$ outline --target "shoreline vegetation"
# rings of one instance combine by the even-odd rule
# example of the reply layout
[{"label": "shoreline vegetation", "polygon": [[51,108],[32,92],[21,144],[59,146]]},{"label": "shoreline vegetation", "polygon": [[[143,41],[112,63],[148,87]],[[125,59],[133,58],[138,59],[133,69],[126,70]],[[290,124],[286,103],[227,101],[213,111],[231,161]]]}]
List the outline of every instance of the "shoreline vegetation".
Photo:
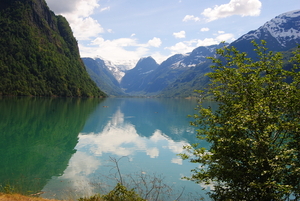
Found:
[{"label": "shoreline vegetation", "polygon": [[49,199],[37,197],[31,196],[27,196],[19,194],[12,194],[0,193],[0,201],[51,201],[49,200],[54,201],[60,201],[62,200],[53,199]]}]

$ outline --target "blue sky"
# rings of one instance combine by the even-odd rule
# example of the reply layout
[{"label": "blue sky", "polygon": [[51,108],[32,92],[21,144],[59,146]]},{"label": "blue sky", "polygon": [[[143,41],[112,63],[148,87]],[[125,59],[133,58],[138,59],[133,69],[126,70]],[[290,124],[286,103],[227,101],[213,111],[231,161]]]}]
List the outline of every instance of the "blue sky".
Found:
[{"label": "blue sky", "polygon": [[136,61],[142,57],[152,56],[157,62],[161,62],[171,55],[178,53],[187,53],[199,46],[204,46],[216,44],[222,41],[231,42],[250,31],[258,28],[266,22],[276,16],[289,11],[300,9],[300,4],[299,0],[46,0],[48,5],[56,14],[60,14],[66,17],[70,24],[76,38],[78,40],[80,52],[82,57],[101,57],[116,63],[121,63],[129,60]]}]

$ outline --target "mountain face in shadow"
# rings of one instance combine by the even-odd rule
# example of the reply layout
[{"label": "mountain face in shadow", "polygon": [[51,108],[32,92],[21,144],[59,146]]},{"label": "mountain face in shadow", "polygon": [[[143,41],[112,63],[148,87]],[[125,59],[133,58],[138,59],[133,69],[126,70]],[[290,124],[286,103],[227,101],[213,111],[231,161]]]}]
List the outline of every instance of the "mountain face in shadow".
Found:
[{"label": "mountain face in shadow", "polygon": [[153,78],[152,74],[158,67],[159,66],[155,60],[151,57],[146,57],[148,58],[144,58],[140,59],[134,68],[126,72],[120,83],[125,92],[131,94],[138,94],[142,92],[149,83],[150,81],[151,83]]},{"label": "mountain face in shadow", "polygon": [[25,97],[21,98],[13,97],[7,97],[5,98],[0,98],[0,106],[1,110],[0,123],[1,132],[0,151],[1,164],[0,169],[0,185],[4,186],[8,184],[19,192],[30,194],[39,192],[51,177],[61,175],[66,168],[71,157],[76,151],[74,148],[78,141],[78,135],[83,128],[89,115],[94,110],[101,100],[97,99],[45,98],[37,98]]},{"label": "mountain face in shadow", "polygon": [[0,30],[1,34],[0,41],[0,72],[1,76],[0,83],[0,95],[19,95],[42,96],[106,96],[89,77],[84,65],[80,58],[77,42],[67,21],[63,16],[56,16],[47,6],[45,0],[0,0]]},{"label": "mountain face in shadow", "polygon": [[103,60],[99,58],[95,59],[89,58],[81,58],[84,63],[87,69],[87,71],[91,78],[97,85],[102,90],[107,94],[111,96],[117,96],[124,95],[124,93],[121,89],[120,85],[118,81],[114,76],[114,75],[110,69],[108,68],[107,63]]}]

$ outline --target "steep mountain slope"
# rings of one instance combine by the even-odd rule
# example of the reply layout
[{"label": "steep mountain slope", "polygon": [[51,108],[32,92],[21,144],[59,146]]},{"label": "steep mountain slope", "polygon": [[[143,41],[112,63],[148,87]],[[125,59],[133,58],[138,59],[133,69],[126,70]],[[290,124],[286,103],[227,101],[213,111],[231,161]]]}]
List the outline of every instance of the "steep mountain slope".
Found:
[{"label": "steep mountain slope", "polygon": [[103,60],[105,65],[111,72],[115,78],[120,84],[121,80],[125,74],[123,70],[119,67],[110,61],[102,59],[100,60]]},{"label": "steep mountain slope", "polygon": [[157,69],[158,65],[156,61],[151,57],[146,57],[148,58],[141,58],[133,69],[127,71],[126,73],[122,79],[120,84],[121,86],[125,91],[127,93],[135,95],[141,93],[144,89],[147,84],[152,81],[152,72],[153,72]]},{"label": "steep mountain slope", "polygon": [[113,74],[113,72],[117,72],[119,70],[115,68],[112,68],[112,65],[108,65],[109,63],[99,58],[95,59],[95,60],[91,58],[82,58],[83,61],[87,69],[87,71],[92,79],[102,91],[103,90],[106,94],[115,96],[124,95],[124,94],[120,87],[119,83]]},{"label": "steep mountain slope", "polygon": [[206,87],[209,82],[209,77],[205,76],[206,73],[211,72],[211,68],[212,62],[211,62],[207,60],[207,61],[200,64],[195,67],[189,69],[183,73],[182,72],[181,76],[172,83],[162,90],[158,95],[158,96],[163,97],[182,97],[197,96],[197,93],[193,91],[203,89],[203,87]]},{"label": "steep mountain slope", "polygon": [[262,40],[266,40],[268,49],[274,51],[285,51],[295,47],[297,43],[300,44],[300,10],[290,12],[284,13],[274,18],[267,22],[256,30],[253,30],[242,36],[238,39],[230,44],[230,46],[234,46],[239,50],[243,52],[247,52],[251,56],[254,54],[252,45],[249,45],[251,40],[255,40],[258,44]]},{"label": "steep mountain slope", "polygon": [[189,55],[177,54],[172,56],[165,61],[161,63],[157,69],[150,74],[148,76],[150,81],[148,82],[142,90],[145,94],[154,95],[160,91],[174,81],[181,73],[185,71],[186,68],[182,66],[180,62],[183,61],[184,58],[188,56]]},{"label": "steep mountain slope", "polygon": [[[267,43],[267,48],[271,51],[279,52],[286,51],[286,55],[291,55],[290,51],[297,46],[300,42],[300,10],[296,10],[282,14],[267,22],[262,26],[255,30],[249,32],[230,44],[229,46],[235,46],[239,51],[248,53],[248,57],[255,57],[255,53],[253,51],[254,47],[251,43],[252,40],[255,40],[259,44],[261,40],[265,40]],[[175,97],[173,96],[189,96],[193,95],[195,89],[199,90],[203,90],[209,82],[209,78],[204,75],[212,70],[208,67],[212,64],[208,61],[204,63],[192,68],[184,73],[180,76],[171,84],[162,91],[159,96]]]},{"label": "steep mountain slope", "polygon": [[0,30],[1,34],[0,41],[0,72],[1,76],[0,83],[0,95],[23,95],[46,96],[106,96],[90,78],[80,57],[77,43],[75,39],[68,23],[64,17],[58,16],[51,12],[46,4],[45,0],[0,0]]}]

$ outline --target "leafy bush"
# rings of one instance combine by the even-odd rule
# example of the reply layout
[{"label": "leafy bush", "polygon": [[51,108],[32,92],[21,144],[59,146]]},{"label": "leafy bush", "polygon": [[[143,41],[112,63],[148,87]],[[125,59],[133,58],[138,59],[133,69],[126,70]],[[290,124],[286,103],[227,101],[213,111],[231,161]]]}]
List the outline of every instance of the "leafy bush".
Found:
[{"label": "leafy bush", "polygon": [[146,201],[146,200],[140,197],[133,189],[129,190],[124,186],[122,184],[118,183],[114,189],[107,194],[106,195],[102,195],[98,194],[90,197],[88,198],[80,198],[79,201]]}]

